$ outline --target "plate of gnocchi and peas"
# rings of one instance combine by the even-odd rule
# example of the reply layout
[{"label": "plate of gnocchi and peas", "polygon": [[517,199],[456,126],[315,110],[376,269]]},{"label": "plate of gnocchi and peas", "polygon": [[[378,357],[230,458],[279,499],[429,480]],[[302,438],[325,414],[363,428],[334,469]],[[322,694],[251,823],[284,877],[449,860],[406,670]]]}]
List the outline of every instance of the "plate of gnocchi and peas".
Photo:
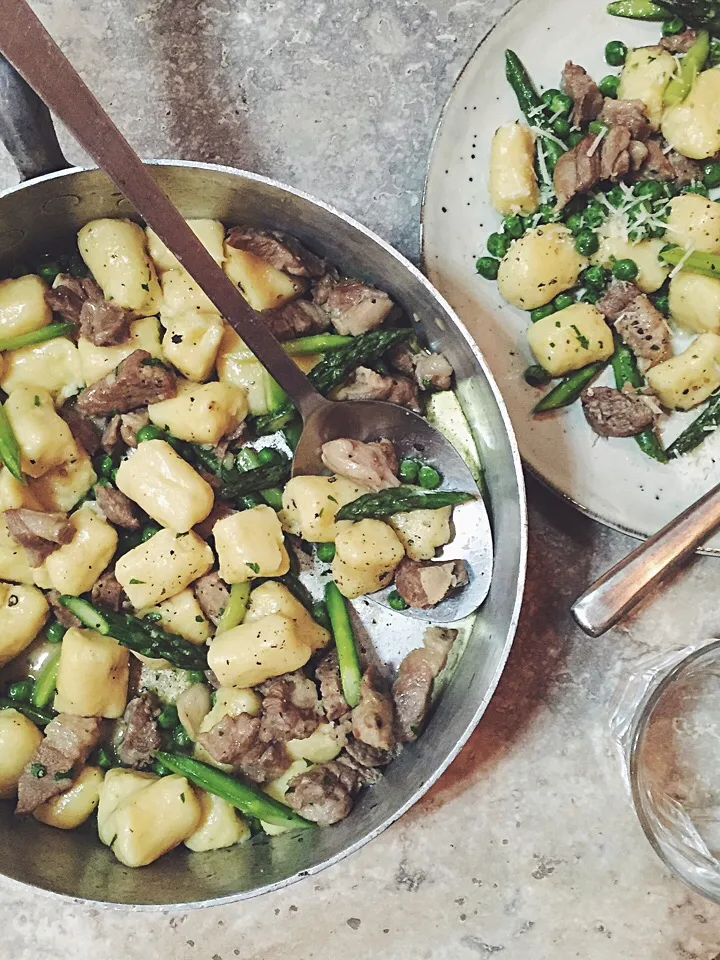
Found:
[{"label": "plate of gnocchi and peas", "polygon": [[[302,425],[289,399],[154,233],[127,219],[98,219],[81,227],[75,248],[18,268],[17,275],[0,281],[0,388],[0,659],[0,796],[50,828],[73,830],[96,817],[98,838],[127,867],[144,867],[181,843],[192,852],[228,848],[255,835],[330,826],[347,817],[361,791],[375,783],[402,748],[420,736],[432,702],[468,634],[468,622],[448,628],[432,625],[432,609],[469,582],[463,559],[436,559],[437,551],[453,539],[453,511],[480,493],[448,489],[438,465],[399,457],[391,442],[337,439],[323,445],[324,476],[291,476],[291,459]],[[382,290],[342,274],[290,236],[197,219],[190,226],[320,392],[332,398],[384,399],[420,412],[452,440],[479,481],[480,469],[472,435],[453,391],[453,370],[446,357],[423,348],[398,306]],[[420,647],[398,660],[392,686],[373,662],[361,668],[360,641],[397,627],[411,608],[431,614]],[[394,584],[384,609],[364,599]],[[362,620],[350,604],[360,600],[376,612]]]},{"label": "plate of gnocchi and peas", "polygon": [[640,538],[657,531],[719,480],[720,370],[720,16],[715,5],[697,0],[674,2],[576,0],[561,4],[521,0],[483,42],[459,80],[440,123],[428,176],[424,209],[424,257],[428,275],[460,313],[486,355],[508,403],[525,461],[540,477],[591,515]]}]

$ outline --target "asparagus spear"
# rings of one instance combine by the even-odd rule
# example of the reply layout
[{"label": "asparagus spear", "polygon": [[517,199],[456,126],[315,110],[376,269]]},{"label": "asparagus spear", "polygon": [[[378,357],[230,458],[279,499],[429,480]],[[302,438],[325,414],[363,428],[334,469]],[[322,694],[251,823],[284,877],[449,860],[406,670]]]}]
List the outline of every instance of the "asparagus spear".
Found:
[{"label": "asparagus spear", "polygon": [[516,53],[511,50],[506,50],[505,57],[505,67],[506,77],[515,94],[522,112],[531,123],[535,124],[537,120],[536,112],[542,105],[541,99],[524,65]]},{"label": "asparagus spear", "polygon": [[22,473],[20,451],[18,443],[11,425],[7,417],[4,407],[0,404],[0,458],[6,467],[14,477],[25,485],[26,481]]},{"label": "asparagus spear", "polygon": [[111,636],[120,644],[149,658],[166,660],[176,667],[191,671],[202,671],[207,669],[206,647],[193,645],[178,635],[168,633],[157,626],[156,622],[145,619],[140,619],[127,614],[119,614],[96,607],[87,601],[77,597],[64,595],[59,598],[60,603],[73,613],[86,626],[104,635]]},{"label": "asparagus spear", "polygon": [[684,101],[688,95],[698,74],[704,68],[710,53],[710,33],[706,30],[700,30],[694,43],[682,60],[677,74],[672,78],[666,89],[663,102],[667,106],[673,106]]},{"label": "asparagus spear", "polygon": [[290,462],[286,457],[282,463],[273,463],[260,466],[245,471],[233,470],[223,474],[223,484],[218,492],[221,497],[228,499],[234,499],[258,491],[269,494],[273,501],[271,505],[275,506],[275,496],[268,492],[286,482],[290,474]]},{"label": "asparagus spear", "polygon": [[657,22],[668,20],[668,10],[651,0],[616,0],[608,4],[607,12],[613,16]]},{"label": "asparagus spear", "polygon": [[5,697],[0,697],[0,710],[9,709],[14,709],[25,716],[38,726],[44,726],[51,722],[56,714],[36,707],[30,704],[15,701]]},{"label": "asparagus spear", "polygon": [[[257,452],[253,448],[245,447],[238,456],[236,463],[245,471],[237,474],[240,479],[248,473],[261,468],[261,462]],[[282,488],[274,483],[273,485],[259,489],[262,499],[275,510],[282,510]],[[284,456],[281,461],[276,464],[272,462],[264,466],[274,465],[278,467],[278,474],[281,478],[277,483],[283,483],[289,478],[290,470],[290,463]]]},{"label": "asparagus spear", "polygon": [[657,0],[656,5],[666,11],[664,19],[668,19],[671,14],[679,17],[688,25],[697,28],[706,29],[715,34],[720,34],[720,4],[711,0]]},{"label": "asparagus spear", "polygon": [[319,334],[291,340],[283,344],[285,351],[291,356],[299,356],[325,352],[342,348],[352,343],[353,337],[334,334]]},{"label": "asparagus spear", "polygon": [[[626,382],[638,390],[644,385],[644,380],[639,370],[635,356],[620,337],[615,335],[615,353],[612,359],[612,365],[617,389],[621,391]],[[668,458],[653,428],[649,427],[633,437],[643,452],[653,459],[661,463],[668,463]]]},{"label": "asparagus spear", "polygon": [[474,498],[473,494],[457,491],[429,491],[409,486],[399,486],[364,495],[341,507],[336,516],[336,520],[356,520],[368,518],[379,518],[420,509],[437,509],[462,503]]},{"label": "asparagus spear", "polygon": [[61,651],[61,646],[57,646],[52,652],[41,669],[37,677],[33,688],[32,701],[33,706],[41,709],[46,707],[52,699],[56,688],[57,675]]},{"label": "asparagus spear", "polygon": [[159,751],[155,754],[158,760],[168,769],[183,776],[202,789],[223,799],[246,815],[276,826],[306,828],[312,827],[313,824],[283,804],[261,791],[210,765],[186,756]]},{"label": "asparagus spear", "polygon": [[0,351],[16,350],[28,346],[48,341],[64,335],[76,329],[75,324],[68,322],[50,324],[37,330],[24,334],[18,336],[0,339]]},{"label": "asparagus spear", "polygon": [[676,266],[682,263],[682,270],[714,278],[720,278],[720,255],[709,253],[695,252],[688,254],[681,246],[669,246],[660,251],[660,258],[667,263]]},{"label": "asparagus spear", "polygon": [[250,596],[250,581],[243,583],[233,584],[230,589],[230,596],[227,605],[223,611],[217,626],[216,636],[242,623],[244,620]]},{"label": "asparagus spear", "polygon": [[712,431],[720,425],[720,391],[716,391],[711,397],[707,407],[676,439],[667,449],[667,458],[674,459],[690,452],[702,443]]},{"label": "asparagus spear", "polygon": [[607,367],[607,361],[597,361],[577,371],[570,373],[535,405],[532,412],[536,414],[555,410],[570,405],[578,399],[584,388]]},{"label": "asparagus spear", "polygon": [[342,688],[345,699],[350,707],[357,706],[360,696],[361,673],[354,633],[347,607],[346,601],[333,581],[328,581],[325,586],[325,600],[336,645]]}]

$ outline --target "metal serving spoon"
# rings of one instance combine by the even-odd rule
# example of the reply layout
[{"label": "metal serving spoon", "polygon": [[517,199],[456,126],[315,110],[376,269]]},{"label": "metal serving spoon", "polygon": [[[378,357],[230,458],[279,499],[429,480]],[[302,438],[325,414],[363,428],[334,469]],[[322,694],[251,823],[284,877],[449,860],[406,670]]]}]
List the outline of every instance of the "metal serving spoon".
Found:
[{"label": "metal serving spoon", "polygon": [[[201,244],[24,0],[0,0],[0,50],[128,199],[145,221],[152,227],[252,351],[295,402],[305,424],[293,461],[293,475],[327,473],[321,461],[321,444],[342,437],[363,441],[388,438],[401,456],[420,456],[440,467],[448,488],[472,491],[477,489],[473,476],[461,457],[443,435],[418,415],[402,407],[378,401],[327,401],[313,386],[268,331],[260,314],[252,310],[219,266]],[[464,558],[468,566],[470,583],[457,594],[428,612],[408,608],[407,615],[437,622],[450,622],[468,616],[483,602],[489,590],[493,558],[492,536],[486,508],[481,496],[455,509],[456,536],[446,555]],[[371,598],[386,604],[387,590]]]}]

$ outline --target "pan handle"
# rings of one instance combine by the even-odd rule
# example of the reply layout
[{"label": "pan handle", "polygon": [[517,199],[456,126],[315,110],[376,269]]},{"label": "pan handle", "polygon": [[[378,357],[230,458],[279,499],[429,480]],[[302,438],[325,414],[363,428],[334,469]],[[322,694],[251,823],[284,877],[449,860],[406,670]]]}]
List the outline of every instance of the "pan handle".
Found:
[{"label": "pan handle", "polygon": [[23,181],[68,168],[70,165],[62,153],[50,113],[47,107],[4,57],[0,54],[0,139],[10,154]]}]

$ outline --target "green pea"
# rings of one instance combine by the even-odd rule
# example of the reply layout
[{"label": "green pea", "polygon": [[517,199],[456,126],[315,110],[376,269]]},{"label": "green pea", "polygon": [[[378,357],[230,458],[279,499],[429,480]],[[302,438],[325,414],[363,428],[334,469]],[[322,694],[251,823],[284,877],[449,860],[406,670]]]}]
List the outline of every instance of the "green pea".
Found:
[{"label": "green pea", "polygon": [[549,304],[536,308],[530,312],[530,318],[533,323],[535,323],[547,317],[555,312],[555,307],[553,303],[549,303]]},{"label": "green pea", "polygon": [[138,444],[144,442],[157,439],[165,439],[165,433],[158,427],[153,424],[146,424],[137,431],[136,440]]},{"label": "green pea", "polygon": [[686,28],[684,21],[679,16],[675,16],[664,22],[662,26],[662,34],[666,37],[676,35],[684,32]]},{"label": "green pea", "polygon": [[571,306],[576,302],[574,297],[568,293],[562,293],[555,298],[553,302],[556,311],[561,311]]},{"label": "green pea", "polygon": [[56,278],[62,271],[60,264],[55,261],[49,261],[39,266],[37,272],[48,284],[52,284]]},{"label": "green pea", "polygon": [[558,91],[553,96],[549,105],[552,114],[568,115],[571,111],[573,106],[573,101],[571,97],[563,93]]},{"label": "green pea", "polygon": [[521,217],[517,215],[511,215],[505,217],[503,221],[503,231],[506,236],[516,240],[521,237],[525,231],[525,228]]},{"label": "green pea", "polygon": [[707,65],[710,67],[716,66],[720,64],[720,38],[712,37],[710,44],[710,51]]},{"label": "green pea", "polygon": [[720,186],[720,163],[716,162],[709,162],[704,165],[703,172],[703,182],[708,189],[714,189]]},{"label": "green pea", "polygon": [[628,55],[628,48],[622,41],[614,40],[608,43],[605,48],[605,58],[607,63],[612,66],[617,67],[624,65]]},{"label": "green pea", "polygon": [[102,478],[109,479],[111,476],[114,469],[114,464],[112,459],[108,454],[103,454],[95,459],[94,465],[97,475]]},{"label": "green pea", "polygon": [[571,132],[568,138],[569,147],[573,148],[579,144],[583,140],[583,135],[581,131],[571,131]]},{"label": "green pea", "polygon": [[55,621],[49,625],[46,630],[46,639],[49,643],[54,644],[61,642],[67,630],[64,626],[57,621]]},{"label": "green pea", "polygon": [[193,740],[181,724],[178,724],[173,730],[171,738],[174,746],[179,749],[184,750],[192,746]]},{"label": "green pea", "polygon": [[326,605],[323,601],[315,602],[310,610],[314,620],[324,627],[329,630],[331,629],[331,623]]},{"label": "green pea", "polygon": [[502,233],[493,233],[488,237],[487,244],[488,252],[494,257],[501,259],[506,255],[509,245],[508,239]]},{"label": "green pea", "polygon": [[589,124],[588,129],[589,133],[596,135],[596,136],[607,131],[609,127],[604,123],[598,120],[594,120]]},{"label": "green pea", "polygon": [[206,682],[206,677],[202,671],[186,671],[186,675],[189,682],[194,683],[201,683]]},{"label": "green pea", "polygon": [[429,465],[424,465],[420,467],[418,474],[418,484],[424,489],[431,490],[436,489],[442,484],[442,478],[440,473],[433,467]]},{"label": "green pea", "polygon": [[647,180],[638,184],[635,189],[635,194],[639,197],[645,197],[652,201],[661,200],[664,196],[663,184],[657,181]]},{"label": "green pea", "polygon": [[619,207],[624,203],[625,195],[623,191],[619,186],[615,186],[606,195],[610,204],[615,207]]},{"label": "green pea", "polygon": [[594,229],[602,225],[606,219],[606,210],[598,203],[591,203],[587,208],[585,212],[585,220],[588,226]]},{"label": "green pea", "polygon": [[554,205],[551,203],[543,203],[538,210],[541,223],[552,223],[558,221],[559,217]]},{"label": "green pea", "polygon": [[566,117],[559,117],[552,123],[552,131],[559,138],[564,139],[571,133],[571,125],[569,119]]},{"label": "green pea", "polygon": [[665,292],[652,294],[651,299],[656,309],[666,316],[669,316],[669,294]]},{"label": "green pea", "polygon": [[597,252],[599,248],[599,240],[597,235],[593,232],[589,230],[582,230],[575,238],[575,249],[583,256],[590,256]]},{"label": "green pea", "polygon": [[566,219],[566,225],[576,237],[585,227],[585,222],[583,214],[577,213],[573,213]]},{"label": "green pea", "polygon": [[260,465],[269,465],[281,462],[282,456],[279,451],[271,447],[266,447],[257,451],[257,457]]},{"label": "green pea", "polygon": [[8,688],[8,697],[13,700],[20,702],[29,702],[32,697],[34,686],[34,681],[28,678],[23,680],[11,683]]},{"label": "green pea", "polygon": [[145,543],[158,533],[162,529],[159,525],[153,524],[146,524],[143,528],[140,535],[140,542]]},{"label": "green pea", "polygon": [[600,82],[598,86],[602,95],[608,98],[617,99],[620,80],[616,75],[606,75]]},{"label": "green pea", "polygon": [[664,236],[666,232],[666,227],[658,225],[646,224],[645,227],[648,237],[653,238],[660,238]]},{"label": "green pea", "polygon": [[157,723],[162,729],[171,730],[175,728],[179,721],[177,707],[173,704],[165,704],[157,718]]},{"label": "green pea", "polygon": [[162,614],[156,611],[150,611],[145,613],[142,619],[149,623],[157,623],[162,622]]},{"label": "green pea", "polygon": [[602,297],[602,292],[597,290],[589,289],[581,296],[581,302],[592,304],[596,304]]},{"label": "green pea", "polygon": [[683,192],[687,194],[696,194],[707,197],[709,192],[707,187],[702,181],[693,181],[692,183],[684,187]]},{"label": "green pea", "polygon": [[334,558],[336,550],[334,542],[328,542],[326,543],[318,543],[316,546],[316,553],[318,560],[324,563],[331,563]]},{"label": "green pea", "polygon": [[387,600],[390,608],[397,611],[401,611],[408,608],[408,604],[400,595],[397,590],[394,590],[388,594]]},{"label": "green pea", "polygon": [[637,278],[639,271],[637,263],[630,258],[620,259],[615,261],[612,267],[612,274],[615,279],[622,281],[631,281]]},{"label": "green pea", "polygon": [[399,465],[399,477],[404,483],[411,484],[417,484],[419,465],[416,460],[408,459],[403,459]]},{"label": "green pea", "polygon": [[98,748],[96,755],[96,764],[102,769],[108,770],[117,765],[117,762],[113,752],[109,747],[103,745]]},{"label": "green pea", "polygon": [[564,147],[561,146],[553,141],[549,141],[545,140],[544,146],[546,162],[549,172],[553,173],[558,160],[566,152]]},{"label": "green pea", "polygon": [[532,387],[537,388],[543,387],[550,383],[552,378],[548,372],[541,366],[536,364],[528,367],[524,373],[524,378],[527,384]]},{"label": "green pea", "polygon": [[582,275],[581,279],[585,286],[592,289],[600,289],[604,288],[607,282],[607,274],[604,268],[599,265],[595,265],[588,268]]},{"label": "green pea", "polygon": [[476,272],[482,277],[487,280],[493,280],[497,279],[500,264],[500,260],[490,257],[481,257],[476,262]]},{"label": "green pea", "polygon": [[87,278],[90,276],[90,272],[79,253],[75,252],[67,258],[67,272],[72,276],[76,278]]},{"label": "green pea", "polygon": [[562,95],[560,90],[555,88],[550,88],[542,94],[541,100],[544,105],[551,108],[553,102],[555,98]]},{"label": "green pea", "polygon": [[162,763],[158,760],[154,760],[151,766],[151,770],[156,774],[161,777],[169,775],[173,772]]}]

